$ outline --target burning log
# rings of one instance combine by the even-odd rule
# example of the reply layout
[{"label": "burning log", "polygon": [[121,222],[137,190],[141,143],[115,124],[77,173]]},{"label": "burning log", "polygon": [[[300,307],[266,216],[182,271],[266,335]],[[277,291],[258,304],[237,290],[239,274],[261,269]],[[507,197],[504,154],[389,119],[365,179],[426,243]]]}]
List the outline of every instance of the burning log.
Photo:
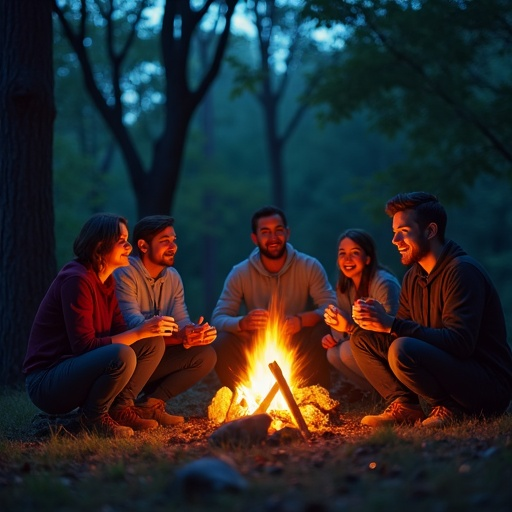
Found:
[{"label": "burning log", "polygon": [[269,363],[269,367],[276,380],[280,390],[300,431],[305,440],[309,440],[310,436],[310,433],[298,406],[278,364],[275,360],[273,363]]},{"label": "burning log", "polygon": [[226,415],[225,421],[228,422],[233,420],[237,418],[237,414],[234,409],[237,409],[237,405],[239,400],[239,394],[238,389],[235,389],[232,396],[231,402]]},{"label": "burning log", "polygon": [[253,414],[258,414],[265,413],[270,405],[276,394],[279,389],[279,385],[276,381],[272,387],[267,395],[262,401],[257,409]]}]

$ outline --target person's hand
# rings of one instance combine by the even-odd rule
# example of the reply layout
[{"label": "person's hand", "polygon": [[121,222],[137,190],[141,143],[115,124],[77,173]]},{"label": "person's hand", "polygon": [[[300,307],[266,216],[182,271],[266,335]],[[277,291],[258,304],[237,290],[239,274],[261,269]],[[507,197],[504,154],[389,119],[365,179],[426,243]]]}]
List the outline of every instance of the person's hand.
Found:
[{"label": "person's hand", "polygon": [[284,328],[288,336],[292,336],[297,333],[302,329],[302,322],[301,318],[297,315],[291,315],[286,318]]},{"label": "person's hand", "polygon": [[217,336],[217,332],[215,327],[209,325],[208,322],[203,323],[204,319],[201,316],[197,324],[188,324],[184,329],[184,337],[183,346],[187,349],[193,346],[198,346],[207,345],[213,342]]},{"label": "person's hand", "polygon": [[390,333],[394,318],[394,317],[387,314],[383,305],[375,299],[369,298],[363,300],[361,299],[356,300],[352,309],[352,316],[356,324],[365,330],[369,330],[377,332],[383,332]]},{"label": "person's hand", "polygon": [[139,327],[140,333],[148,337],[153,336],[172,336],[173,333],[177,332],[179,328],[173,317],[167,316],[155,316],[148,319]]},{"label": "person's hand", "polygon": [[322,338],[321,343],[323,348],[325,349],[329,349],[337,345],[337,342],[331,334],[327,334]]},{"label": "person's hand", "polygon": [[242,331],[250,331],[262,329],[266,328],[269,318],[269,311],[262,309],[256,309],[251,311],[239,321],[239,326]]},{"label": "person's hand", "polygon": [[331,304],[324,311],[324,320],[327,325],[337,331],[342,332],[349,332],[352,322],[346,313],[335,306]]}]

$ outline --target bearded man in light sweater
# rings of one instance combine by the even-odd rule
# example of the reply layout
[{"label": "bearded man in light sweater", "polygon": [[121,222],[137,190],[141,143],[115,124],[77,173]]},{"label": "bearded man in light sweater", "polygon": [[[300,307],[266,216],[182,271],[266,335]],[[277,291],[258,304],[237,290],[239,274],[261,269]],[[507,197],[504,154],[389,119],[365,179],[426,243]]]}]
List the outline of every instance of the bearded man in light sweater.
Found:
[{"label": "bearded man in light sweater", "polygon": [[330,368],[320,341],[329,329],[323,321],[324,310],[330,304],[336,302],[336,297],[323,267],[317,259],[296,250],[289,242],[290,232],[284,212],[275,206],[266,206],[253,213],[251,238],[256,247],[247,259],[234,266],[227,277],[219,299],[212,315],[212,321],[220,333],[214,344],[217,355],[216,371],[221,383],[234,391],[247,375],[248,354],[269,322],[272,304],[277,304],[282,314],[282,324],[298,354],[297,367],[299,371],[298,380],[303,386],[320,385],[327,389],[330,387]]},{"label": "bearded man in light sweater", "polygon": [[173,318],[179,328],[178,332],[165,336],[166,348],[160,363],[146,385],[140,398],[137,403],[137,408],[145,417],[155,419],[161,426],[170,426],[184,421],[183,417],[168,414],[165,409],[166,402],[190,388],[204,377],[214,368],[216,361],[216,353],[211,344],[216,337],[216,329],[203,321],[202,316],[197,323],[191,322],[185,301],[183,282],[178,272],[173,267],[177,246],[173,217],[161,215],[146,216],[133,227],[133,245],[137,256],[129,257],[130,265],[119,269],[114,275],[116,280],[116,293],[121,311],[127,324],[131,328],[143,323],[145,319],[161,315]]}]

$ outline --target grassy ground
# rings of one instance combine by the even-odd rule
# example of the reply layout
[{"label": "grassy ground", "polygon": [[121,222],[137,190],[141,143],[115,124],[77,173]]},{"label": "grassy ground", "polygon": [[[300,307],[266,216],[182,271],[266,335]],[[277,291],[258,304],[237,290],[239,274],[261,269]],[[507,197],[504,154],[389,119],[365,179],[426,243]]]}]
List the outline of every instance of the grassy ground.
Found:
[{"label": "grassy ground", "polygon": [[[512,415],[486,421],[472,421],[435,432],[410,426],[373,431],[358,424],[362,415],[382,408],[381,404],[350,404],[341,402],[331,428],[313,432],[310,442],[299,440],[284,444],[223,449],[211,446],[206,438],[217,428],[205,418],[206,407],[214,393],[208,381],[192,389],[173,405],[173,412],[182,412],[188,416],[186,423],[171,429],[161,429],[148,433],[138,433],[130,440],[107,440],[82,434],[72,435],[56,430],[41,438],[35,434],[32,421],[37,412],[22,391],[4,391],[0,396],[0,510],[7,511],[152,511],[266,512],[397,511],[509,511],[512,503]],[[238,493],[208,493],[206,485],[199,484],[185,492],[176,483],[176,473],[190,462],[211,456],[229,460],[249,485]]]}]

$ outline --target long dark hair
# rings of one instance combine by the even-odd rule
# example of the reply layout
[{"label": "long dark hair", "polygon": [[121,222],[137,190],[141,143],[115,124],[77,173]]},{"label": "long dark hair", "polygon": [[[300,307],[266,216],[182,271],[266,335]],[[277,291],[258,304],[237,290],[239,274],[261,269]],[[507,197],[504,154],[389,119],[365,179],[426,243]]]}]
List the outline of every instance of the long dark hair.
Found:
[{"label": "long dark hair", "polygon": [[73,245],[73,250],[79,262],[91,265],[93,270],[97,273],[101,272],[105,266],[105,255],[109,253],[119,239],[121,234],[119,224],[122,223],[128,226],[127,220],[123,217],[114,214],[106,213],[99,213],[92,216],[83,226]]},{"label": "long dark hair", "polygon": [[[361,247],[364,252],[370,257],[370,263],[366,265],[363,271],[360,285],[355,294],[359,297],[369,296],[369,284],[378,269],[383,267],[378,263],[376,245],[371,235],[365,231],[360,229],[348,229],[341,234],[338,239],[337,248],[343,239],[347,238],[351,239],[354,243]],[[343,294],[348,292],[349,289],[354,286],[353,280],[345,276],[337,262],[337,266],[339,274],[337,286],[339,291]]]}]

